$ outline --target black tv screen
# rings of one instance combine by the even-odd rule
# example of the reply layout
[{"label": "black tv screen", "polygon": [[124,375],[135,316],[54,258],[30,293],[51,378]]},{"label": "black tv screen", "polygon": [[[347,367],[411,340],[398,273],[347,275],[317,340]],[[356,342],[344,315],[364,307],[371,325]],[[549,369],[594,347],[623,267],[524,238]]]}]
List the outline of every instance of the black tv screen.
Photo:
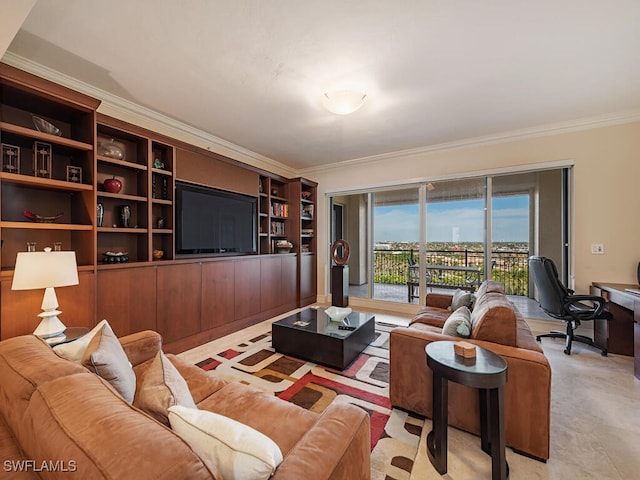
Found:
[{"label": "black tv screen", "polygon": [[209,254],[232,255],[257,253],[256,238],[257,219],[256,214],[256,199],[253,197],[200,186],[176,182],[176,254]]}]

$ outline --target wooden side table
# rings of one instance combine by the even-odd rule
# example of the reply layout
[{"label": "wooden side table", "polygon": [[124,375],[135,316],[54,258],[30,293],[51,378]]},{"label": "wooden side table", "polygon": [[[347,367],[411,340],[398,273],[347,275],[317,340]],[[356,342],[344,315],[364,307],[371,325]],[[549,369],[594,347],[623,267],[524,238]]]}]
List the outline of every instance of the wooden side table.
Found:
[{"label": "wooden side table", "polygon": [[428,344],[425,348],[427,365],[433,370],[433,400],[432,429],[427,438],[427,454],[432,464],[441,475],[447,473],[448,381],[479,389],[481,436],[481,447],[484,452],[492,456],[492,480],[505,480],[509,473],[505,453],[504,399],[503,388],[507,380],[507,363],[502,357],[486,349],[476,346],[476,358],[466,359],[454,353],[454,341],[439,341]]},{"label": "wooden side table", "polygon": [[86,327],[69,327],[64,330],[63,334],[57,336],[43,339],[52,347],[62,344],[71,342],[83,336],[88,333],[90,329]]}]

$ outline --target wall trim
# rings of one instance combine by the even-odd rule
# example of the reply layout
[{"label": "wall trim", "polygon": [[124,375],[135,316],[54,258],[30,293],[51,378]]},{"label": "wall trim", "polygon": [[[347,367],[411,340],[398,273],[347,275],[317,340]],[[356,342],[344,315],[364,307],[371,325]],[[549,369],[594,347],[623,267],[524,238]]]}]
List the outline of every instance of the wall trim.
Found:
[{"label": "wall trim", "polygon": [[299,170],[300,175],[304,176],[314,173],[340,168],[363,165],[375,162],[399,160],[404,157],[415,156],[422,156],[437,152],[444,152],[481,146],[487,146],[515,141],[568,133],[640,121],[640,110],[632,110],[621,112],[557,123],[549,124],[523,129],[503,132],[496,134],[475,137],[417,148],[398,151],[358,158]]},{"label": "wall trim", "polygon": [[181,122],[170,117],[103,90],[77,79],[8,51],[0,60],[7,64],[98,99],[102,102],[97,111],[106,115],[132,123],[137,123],[148,129],[220,154],[265,170],[275,170],[283,176],[292,177],[300,176],[297,171],[289,166],[240,146],[209,133]]}]

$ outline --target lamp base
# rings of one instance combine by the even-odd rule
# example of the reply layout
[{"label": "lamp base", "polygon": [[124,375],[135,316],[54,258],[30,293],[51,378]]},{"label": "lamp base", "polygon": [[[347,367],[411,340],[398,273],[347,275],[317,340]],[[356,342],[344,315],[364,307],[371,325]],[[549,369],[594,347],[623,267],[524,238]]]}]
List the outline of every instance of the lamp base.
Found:
[{"label": "lamp base", "polygon": [[38,315],[43,319],[33,333],[33,334],[44,339],[63,335],[67,327],[58,319],[57,315],[61,314],[62,312],[54,309],[45,311]]}]

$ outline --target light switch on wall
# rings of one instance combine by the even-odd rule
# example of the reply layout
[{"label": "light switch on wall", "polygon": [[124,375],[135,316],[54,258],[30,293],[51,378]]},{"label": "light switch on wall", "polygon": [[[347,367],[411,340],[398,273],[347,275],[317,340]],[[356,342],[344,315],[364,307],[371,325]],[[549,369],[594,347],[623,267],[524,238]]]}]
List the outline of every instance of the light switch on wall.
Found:
[{"label": "light switch on wall", "polygon": [[594,254],[604,254],[604,245],[602,244],[592,244],[591,247],[591,253]]}]

